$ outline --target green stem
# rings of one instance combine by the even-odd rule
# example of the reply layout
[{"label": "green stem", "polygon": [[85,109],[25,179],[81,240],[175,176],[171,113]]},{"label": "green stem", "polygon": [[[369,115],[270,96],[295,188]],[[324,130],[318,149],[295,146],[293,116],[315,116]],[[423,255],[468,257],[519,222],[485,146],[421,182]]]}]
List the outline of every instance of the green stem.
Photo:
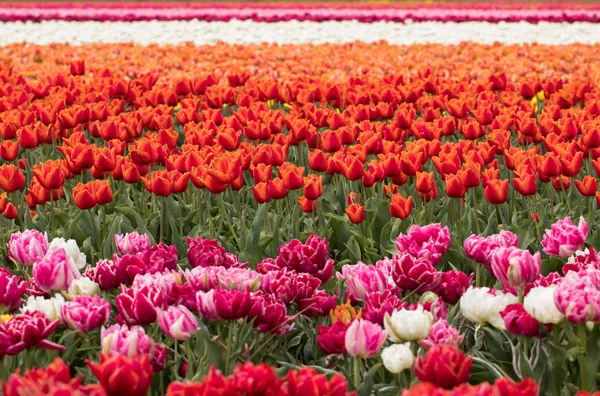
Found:
[{"label": "green stem", "polygon": [[354,357],[354,386],[355,390],[358,390],[360,385],[360,358],[358,357]]},{"label": "green stem", "polygon": [[[165,212],[165,208],[166,198],[163,198],[161,204],[160,203],[159,222],[159,242],[163,242],[164,234],[164,229],[165,225],[164,222]],[[182,222],[180,218],[180,221],[182,224],[183,220]]]},{"label": "green stem", "polygon": [[481,266],[482,268],[481,264],[477,263],[475,263],[476,268],[475,277],[475,286],[480,287],[481,285],[481,273],[482,271]]},{"label": "green stem", "polygon": [[[577,358],[579,363],[580,369],[580,390],[586,390],[587,382],[587,357],[585,352],[587,343],[587,332],[586,323],[579,324],[579,336],[581,344],[582,349],[582,353],[579,354]],[[591,391],[591,389],[588,390]]]},{"label": "green stem", "polygon": [[231,355],[233,339],[233,333],[234,321],[230,322],[228,332],[226,344],[226,349],[225,370],[225,375],[229,375],[230,371],[231,364],[230,359],[231,361]]},{"label": "green stem", "polygon": [[174,340],[174,355],[173,374],[173,378],[176,379],[178,378],[178,341],[176,340]]},{"label": "green stem", "polygon": [[186,340],[187,356],[187,364],[188,362],[186,377],[189,378],[193,378],[194,374],[195,374],[193,364],[194,357],[193,353],[193,349],[191,343],[191,339]]}]

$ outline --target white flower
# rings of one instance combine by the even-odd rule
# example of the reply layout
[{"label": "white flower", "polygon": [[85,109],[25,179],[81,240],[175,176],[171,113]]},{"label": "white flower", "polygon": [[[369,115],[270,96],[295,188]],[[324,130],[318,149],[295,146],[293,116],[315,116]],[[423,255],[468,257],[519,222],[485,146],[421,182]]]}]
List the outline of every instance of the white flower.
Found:
[{"label": "white flower", "polygon": [[471,286],[463,295],[460,300],[460,305],[461,311],[464,317],[469,320],[476,323],[489,323],[498,329],[505,330],[505,325],[500,313],[508,305],[518,302],[517,296],[497,291],[494,294],[490,293],[490,289],[486,287],[479,288],[475,288]]},{"label": "white flower", "polygon": [[66,302],[63,296],[57,293],[55,296],[49,299],[44,299],[43,297],[39,296],[36,297],[32,296],[29,297],[25,305],[21,309],[22,313],[30,311],[38,311],[42,313],[52,321],[61,320],[61,308]]},{"label": "white flower", "polygon": [[382,361],[385,368],[392,373],[397,374],[412,367],[414,362],[414,356],[410,348],[410,343],[405,343],[403,344],[394,344],[384,349],[381,354]]},{"label": "white flower", "polygon": [[416,310],[411,310],[403,309],[393,312],[391,316],[386,313],[384,320],[384,328],[388,331],[389,337],[393,342],[416,341],[426,338],[430,332],[433,320],[431,313],[424,310],[422,306],[418,306]]},{"label": "white flower", "polygon": [[81,270],[86,266],[86,255],[83,253],[81,253],[76,241],[72,239],[68,240],[61,238],[54,238],[49,245],[48,254],[52,251],[60,248],[64,249],[70,262],[75,265]]},{"label": "white flower", "polygon": [[554,298],[555,286],[544,287],[540,286],[531,289],[525,297],[523,304],[525,310],[539,322],[545,324],[551,323],[554,324],[560,323],[564,319],[564,315],[556,307]]},{"label": "white flower", "polygon": [[99,293],[100,289],[99,284],[86,277],[83,277],[73,280],[68,289],[68,294],[72,296],[78,296],[82,295],[93,296]]}]

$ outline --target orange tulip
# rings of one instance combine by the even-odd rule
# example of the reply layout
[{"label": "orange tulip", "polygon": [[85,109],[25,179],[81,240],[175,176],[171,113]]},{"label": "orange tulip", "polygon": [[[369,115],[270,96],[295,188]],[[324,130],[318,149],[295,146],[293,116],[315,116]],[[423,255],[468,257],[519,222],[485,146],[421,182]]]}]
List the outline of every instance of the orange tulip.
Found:
[{"label": "orange tulip", "polygon": [[596,179],[591,176],[587,175],[580,181],[575,179],[575,184],[577,189],[581,195],[588,197],[595,196],[596,192],[598,191],[598,187]]},{"label": "orange tulip", "polygon": [[287,193],[287,191],[284,180],[280,178],[273,178],[275,179],[268,181],[269,187],[269,192],[271,196],[272,199],[282,199],[286,197]]},{"label": "orange tulip", "polygon": [[390,207],[390,212],[391,216],[405,220],[410,214],[412,210],[412,195],[407,198],[402,197],[400,194],[394,194],[392,197]]},{"label": "orange tulip", "polygon": [[467,191],[465,187],[462,183],[462,179],[460,175],[448,175],[445,181],[446,193],[448,197],[455,198],[463,198]]},{"label": "orange tulip", "polygon": [[307,177],[304,177],[304,184],[303,195],[309,200],[313,201],[319,198],[323,194],[322,176],[319,176],[312,174]]},{"label": "orange tulip", "polygon": [[493,179],[488,181],[486,186],[484,190],[484,195],[490,204],[500,204],[505,202],[507,198],[508,194],[508,180]]},{"label": "orange tulip", "polygon": [[4,210],[3,214],[6,219],[13,220],[18,217],[18,211],[14,204],[10,202],[8,202]]},{"label": "orange tulip", "polygon": [[84,184],[79,182],[73,189],[72,194],[75,205],[82,210],[90,209],[97,205],[100,205],[112,202],[113,196],[111,188],[108,180],[95,180]]},{"label": "orange tulip", "polygon": [[364,221],[365,217],[365,207],[357,203],[354,203],[344,209],[350,221],[355,224],[358,224]]},{"label": "orange tulip", "polygon": [[251,187],[251,189],[254,195],[256,201],[260,204],[265,203],[271,200],[271,197],[269,189],[269,183],[267,182],[261,182]]},{"label": "orange tulip", "polygon": [[19,143],[14,141],[8,140],[4,140],[0,145],[0,158],[8,162],[14,161],[17,157],[19,149]]},{"label": "orange tulip", "polygon": [[416,177],[416,183],[415,181],[417,191],[423,193],[427,193],[433,189],[434,185],[434,181],[433,172],[417,172]]},{"label": "orange tulip", "polygon": [[569,189],[571,184],[570,179],[569,177],[563,176],[562,175],[556,177],[552,179],[552,184],[553,188],[557,191],[567,190]]},{"label": "orange tulip", "polygon": [[303,185],[303,178],[305,167],[296,167],[295,165],[286,162],[279,167],[278,170],[279,177],[282,178],[284,183],[287,190],[295,190],[301,188]]},{"label": "orange tulip", "polygon": [[65,180],[65,176],[61,167],[60,163],[51,160],[44,163],[36,164],[33,168],[33,174],[37,181],[45,188],[49,190],[58,189],[63,185]]},{"label": "orange tulip", "polygon": [[526,196],[535,195],[537,191],[536,179],[535,175],[533,175],[528,173],[524,173],[516,177],[512,180],[513,184],[518,191],[521,195]]},{"label": "orange tulip", "polygon": [[321,150],[314,150],[309,153],[309,165],[312,170],[318,172],[323,172],[327,170],[327,166],[329,155]]},{"label": "orange tulip", "polygon": [[264,182],[268,182],[272,177],[272,165],[259,164],[251,167],[252,176],[256,184],[257,183]]},{"label": "orange tulip", "polygon": [[304,213],[310,213],[314,212],[317,208],[317,201],[315,200],[310,200],[305,197],[305,196],[301,196],[303,197],[298,198],[298,203],[300,204],[301,208]]},{"label": "orange tulip", "polygon": [[16,166],[12,164],[9,164],[0,166],[0,188],[9,193],[19,190],[25,185],[25,178],[23,174],[20,169]]}]

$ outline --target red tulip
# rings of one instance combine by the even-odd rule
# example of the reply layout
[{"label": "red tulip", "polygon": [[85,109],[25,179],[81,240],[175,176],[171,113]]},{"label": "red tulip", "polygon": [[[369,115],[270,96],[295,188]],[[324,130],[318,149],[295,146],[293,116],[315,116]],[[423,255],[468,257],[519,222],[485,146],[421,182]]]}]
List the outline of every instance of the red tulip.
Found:
[{"label": "red tulip", "polygon": [[122,395],[141,396],[145,396],[152,382],[153,371],[148,355],[136,356],[129,358],[120,354],[114,354],[109,357],[103,354],[100,357],[100,363],[93,363],[88,360],[86,362],[104,390],[107,396],[118,396]]},{"label": "red tulip", "polygon": [[456,346],[442,344],[438,344],[429,349],[425,356],[418,357],[415,362],[415,374],[421,381],[428,382],[445,389],[451,389],[468,381],[470,374],[472,362],[472,357],[466,357]]},{"label": "red tulip", "polygon": [[345,209],[346,214],[347,214],[350,221],[355,224],[358,224],[363,222],[365,218],[365,207],[357,203],[353,203]]}]

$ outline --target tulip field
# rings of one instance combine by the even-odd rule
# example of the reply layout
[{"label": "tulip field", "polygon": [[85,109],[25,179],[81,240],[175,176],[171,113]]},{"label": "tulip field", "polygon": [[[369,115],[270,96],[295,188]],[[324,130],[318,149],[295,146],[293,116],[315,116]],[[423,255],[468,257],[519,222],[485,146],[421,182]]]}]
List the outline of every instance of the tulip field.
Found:
[{"label": "tulip field", "polygon": [[6,396],[40,395],[407,396],[600,395],[600,47],[600,6],[595,3],[495,2],[301,3],[144,3],[2,2],[0,6],[0,392]]}]

